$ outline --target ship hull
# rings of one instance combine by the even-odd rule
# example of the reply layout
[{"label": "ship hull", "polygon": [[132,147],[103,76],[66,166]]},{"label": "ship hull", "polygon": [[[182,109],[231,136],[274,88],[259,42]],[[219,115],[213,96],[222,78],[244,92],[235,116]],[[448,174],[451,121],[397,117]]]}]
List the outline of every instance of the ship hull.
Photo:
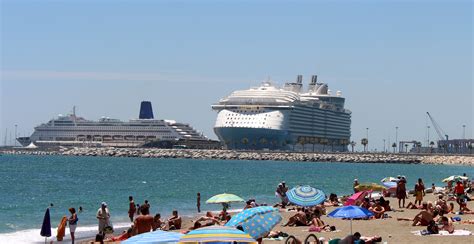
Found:
[{"label": "ship hull", "polygon": [[215,127],[214,130],[220,141],[223,142],[228,149],[243,150],[263,150],[267,149],[272,150],[285,150],[289,149],[290,140],[289,133],[283,130],[266,129],[262,128],[248,128],[226,127]]}]

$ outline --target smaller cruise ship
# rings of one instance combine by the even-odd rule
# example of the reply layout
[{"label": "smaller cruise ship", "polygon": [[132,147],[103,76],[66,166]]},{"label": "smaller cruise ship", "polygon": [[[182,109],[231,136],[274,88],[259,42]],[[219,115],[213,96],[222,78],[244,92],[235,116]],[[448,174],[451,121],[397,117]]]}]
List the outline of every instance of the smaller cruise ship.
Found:
[{"label": "smaller cruise ship", "polygon": [[147,101],[142,101],[140,109],[139,118],[131,120],[127,122],[116,119],[112,119],[107,117],[103,117],[97,121],[89,120],[77,116],[74,108],[72,114],[66,115],[62,115],[36,127],[33,133],[30,137],[21,137],[17,138],[18,142],[23,146],[27,146],[32,143],[37,146],[102,146],[125,147],[136,147],[152,141],[177,141],[181,140],[208,141],[209,139],[197,131],[189,124],[177,122],[173,120],[162,120],[154,118],[151,102]]}]

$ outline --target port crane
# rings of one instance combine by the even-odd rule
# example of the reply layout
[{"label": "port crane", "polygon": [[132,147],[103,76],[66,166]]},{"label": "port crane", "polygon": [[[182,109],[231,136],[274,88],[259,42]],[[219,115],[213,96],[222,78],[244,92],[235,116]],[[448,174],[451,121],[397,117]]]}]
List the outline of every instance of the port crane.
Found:
[{"label": "port crane", "polygon": [[426,112],[437,133],[440,140],[444,140],[444,139],[448,140],[449,138],[449,137],[439,125],[430,114],[429,112]]}]

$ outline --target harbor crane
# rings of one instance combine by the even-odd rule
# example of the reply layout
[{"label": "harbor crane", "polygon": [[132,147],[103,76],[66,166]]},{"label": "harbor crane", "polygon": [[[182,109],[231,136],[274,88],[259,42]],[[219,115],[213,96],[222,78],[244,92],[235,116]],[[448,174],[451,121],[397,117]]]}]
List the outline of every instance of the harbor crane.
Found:
[{"label": "harbor crane", "polygon": [[[440,140],[442,140],[446,139],[446,142],[449,138],[448,135],[442,129],[439,125],[430,114],[429,112],[426,112],[437,133]],[[444,134],[444,138],[443,136]]]}]

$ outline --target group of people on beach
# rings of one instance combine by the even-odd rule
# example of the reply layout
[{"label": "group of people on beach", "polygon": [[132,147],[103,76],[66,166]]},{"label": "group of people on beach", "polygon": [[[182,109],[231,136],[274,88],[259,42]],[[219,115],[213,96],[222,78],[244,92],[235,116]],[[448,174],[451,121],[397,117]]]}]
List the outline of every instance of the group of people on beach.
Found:
[{"label": "group of people on beach", "polygon": [[[441,191],[437,190],[433,183],[431,189],[426,189],[423,181],[420,177],[414,187],[412,193],[415,198],[415,202],[410,202],[406,205],[406,209],[420,209],[419,213],[412,218],[396,218],[400,221],[411,221],[413,226],[427,226],[427,233],[437,233],[441,230],[445,230],[452,234],[455,230],[452,223],[457,220],[446,215],[451,214],[474,214],[467,206],[467,202],[473,199],[466,194],[472,192],[472,183],[468,180],[460,180],[449,182],[445,190]],[[118,236],[104,236],[114,231],[110,219],[110,212],[106,202],[102,202],[100,207],[97,211],[96,217],[98,221],[98,234],[95,241],[120,241],[125,240],[135,235],[157,230],[179,230],[183,233],[207,226],[216,225],[224,225],[231,219],[231,215],[227,210],[229,206],[223,206],[223,210],[218,214],[208,213],[195,219],[191,227],[182,230],[182,220],[177,210],[173,210],[169,218],[162,220],[160,212],[152,216],[150,212],[150,202],[146,199],[142,205],[135,203],[133,196],[129,196],[128,216],[132,226]],[[288,201],[287,193],[289,189],[283,180],[277,187],[274,194],[281,200],[273,207],[278,207],[283,211],[296,211],[282,226],[307,226],[309,232],[327,232],[336,231],[336,227],[324,222],[320,217],[327,214],[326,207],[341,206],[349,197],[340,198],[332,192],[324,203],[310,207],[302,207],[294,205]],[[382,196],[372,199],[370,191],[359,192],[358,188],[359,182],[355,178],[353,188],[355,193],[359,193],[359,197],[351,204],[364,208],[371,212],[374,216],[366,219],[373,219],[390,218],[388,213],[395,210],[385,198],[391,195],[389,191],[384,191]],[[396,185],[393,193],[398,200],[399,209],[405,208],[405,201],[408,197],[406,184],[407,180],[405,176],[399,176],[395,179]],[[359,232],[341,239],[336,243],[354,243],[354,240],[362,240],[366,243],[380,240],[379,236],[369,237],[362,237]],[[68,221],[73,244],[75,237],[74,233],[79,219],[75,208],[69,208],[70,215]],[[432,202],[422,201],[428,192],[439,194],[436,201]],[[260,206],[254,199],[249,199],[246,203],[244,209]],[[266,237],[288,236],[288,234],[278,231],[271,231]],[[200,205],[200,193],[197,193],[196,211],[201,212]],[[299,240],[294,238],[288,243],[303,243]],[[459,211],[455,210],[454,201],[459,205]],[[465,223],[474,222],[470,220]]]}]

